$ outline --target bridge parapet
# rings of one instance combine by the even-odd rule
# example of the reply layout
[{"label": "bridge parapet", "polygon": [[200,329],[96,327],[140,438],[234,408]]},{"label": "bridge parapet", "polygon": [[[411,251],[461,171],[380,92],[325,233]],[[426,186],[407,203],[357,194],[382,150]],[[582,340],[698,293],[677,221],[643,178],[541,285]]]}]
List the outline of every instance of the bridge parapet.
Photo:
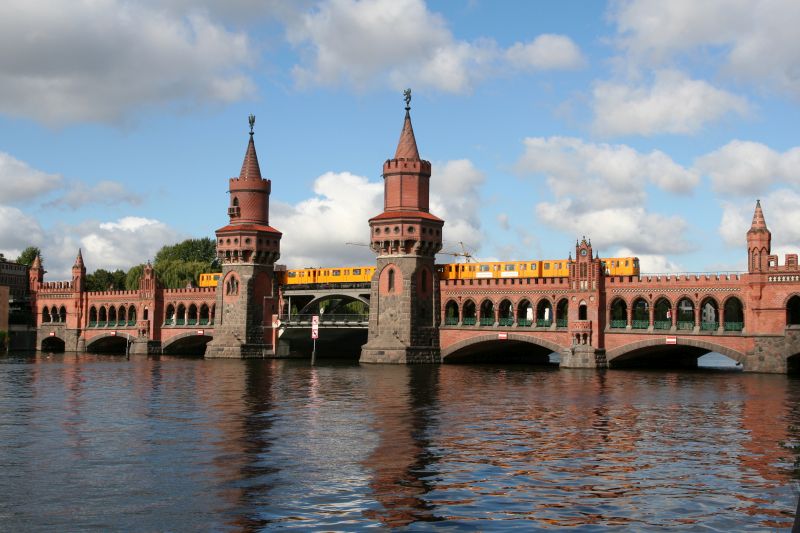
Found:
[{"label": "bridge parapet", "polygon": [[573,338],[573,344],[582,345],[592,345],[592,321],[588,320],[578,320],[570,322],[570,332]]}]

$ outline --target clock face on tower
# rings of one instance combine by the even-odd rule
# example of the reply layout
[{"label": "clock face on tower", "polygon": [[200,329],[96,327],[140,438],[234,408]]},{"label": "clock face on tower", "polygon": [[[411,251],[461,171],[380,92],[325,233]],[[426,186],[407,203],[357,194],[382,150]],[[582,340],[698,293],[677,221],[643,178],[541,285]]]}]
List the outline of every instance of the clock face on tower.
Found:
[{"label": "clock face on tower", "polygon": [[588,250],[584,249],[580,251],[581,255],[581,256],[585,256],[587,255],[587,251]]}]

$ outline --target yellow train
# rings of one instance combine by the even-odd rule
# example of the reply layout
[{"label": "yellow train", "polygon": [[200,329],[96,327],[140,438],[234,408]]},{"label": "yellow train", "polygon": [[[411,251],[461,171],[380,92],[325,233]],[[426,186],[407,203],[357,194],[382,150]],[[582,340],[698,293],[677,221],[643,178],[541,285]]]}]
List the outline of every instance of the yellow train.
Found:
[{"label": "yellow train", "polygon": [[199,277],[199,287],[216,287],[218,283],[222,273],[201,273]]},{"label": "yellow train", "polygon": [[[467,279],[523,278],[551,278],[568,277],[570,260],[539,260],[467,263],[453,263],[436,265],[437,275],[440,280]],[[340,267],[293,269],[276,271],[277,280],[280,285],[300,286],[305,285],[355,283],[369,283],[375,271],[375,266],[360,266],[356,267]],[[637,257],[601,258],[605,274],[612,276],[639,276],[639,261]]]}]

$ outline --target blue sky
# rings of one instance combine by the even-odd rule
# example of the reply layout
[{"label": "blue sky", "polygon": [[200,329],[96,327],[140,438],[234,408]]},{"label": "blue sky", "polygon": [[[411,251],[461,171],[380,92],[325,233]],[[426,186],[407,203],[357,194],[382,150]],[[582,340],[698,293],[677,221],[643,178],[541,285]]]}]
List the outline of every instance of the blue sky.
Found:
[{"label": "blue sky", "polygon": [[0,4],[0,251],[13,258],[28,244],[42,247],[49,279],[65,278],[80,246],[89,268],[125,268],[153,257],[160,246],[188,237],[210,236],[227,222],[227,178],[238,174],[247,142],[247,114],[256,114],[256,143],[263,175],[272,179],[271,223],[284,233],[281,262],[294,267],[374,262],[369,249],[344,243],[368,241],[367,219],[382,210],[381,163],[394,154],[403,119],[402,88],[413,88],[412,116],[421,156],[433,162],[432,211],[445,219],[445,250],[459,251],[461,241],[479,259],[566,258],[576,238],[586,234],[603,256],[637,254],[648,272],[744,270],[746,254],[744,240],[756,199],[761,198],[776,254],[795,252],[800,246],[800,151],[796,134],[800,116],[800,49],[796,45],[800,2],[753,0],[579,2],[367,0],[267,1],[257,0],[9,1]]}]

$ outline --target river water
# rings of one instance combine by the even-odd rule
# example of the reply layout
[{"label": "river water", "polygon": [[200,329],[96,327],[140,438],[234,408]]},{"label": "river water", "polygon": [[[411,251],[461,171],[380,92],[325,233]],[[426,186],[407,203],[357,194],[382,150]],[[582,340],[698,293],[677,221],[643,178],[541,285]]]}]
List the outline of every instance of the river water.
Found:
[{"label": "river water", "polygon": [[251,531],[282,528],[353,531],[372,526],[413,530],[532,530],[575,525],[580,531],[641,530],[769,531],[791,526],[797,505],[798,453],[792,449],[800,438],[800,379],[783,376],[701,371],[567,370],[526,366],[458,365],[404,367],[321,361],[315,368],[302,361],[261,360],[251,361],[156,357],[36,354],[0,357],[0,529],[4,531]]}]

